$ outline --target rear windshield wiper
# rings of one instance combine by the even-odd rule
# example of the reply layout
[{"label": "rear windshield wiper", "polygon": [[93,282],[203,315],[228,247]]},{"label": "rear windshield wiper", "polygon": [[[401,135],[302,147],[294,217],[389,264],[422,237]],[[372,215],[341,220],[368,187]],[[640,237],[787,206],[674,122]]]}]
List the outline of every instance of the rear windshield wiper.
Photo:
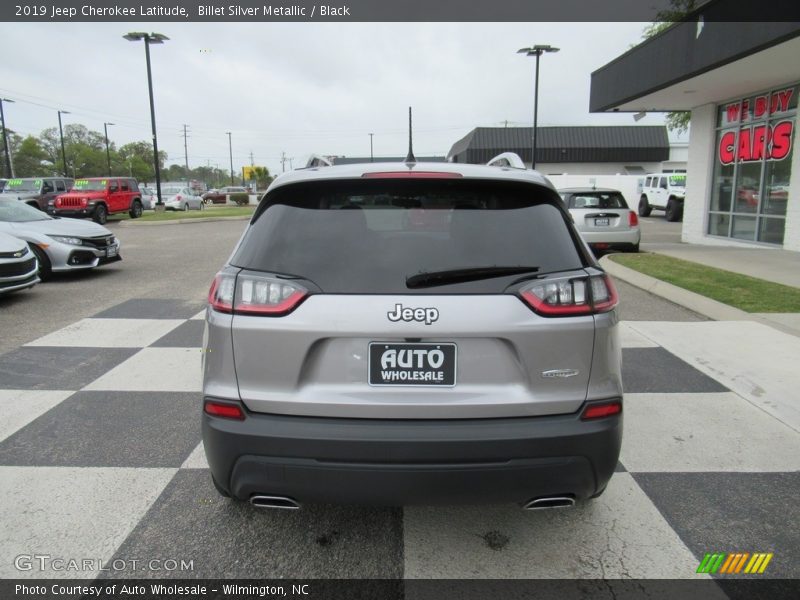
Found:
[{"label": "rear windshield wiper", "polygon": [[528,273],[535,273],[539,271],[539,267],[535,266],[489,266],[483,267],[464,268],[431,272],[422,272],[406,278],[406,286],[410,289],[430,287],[458,283],[474,281],[512,275]]}]

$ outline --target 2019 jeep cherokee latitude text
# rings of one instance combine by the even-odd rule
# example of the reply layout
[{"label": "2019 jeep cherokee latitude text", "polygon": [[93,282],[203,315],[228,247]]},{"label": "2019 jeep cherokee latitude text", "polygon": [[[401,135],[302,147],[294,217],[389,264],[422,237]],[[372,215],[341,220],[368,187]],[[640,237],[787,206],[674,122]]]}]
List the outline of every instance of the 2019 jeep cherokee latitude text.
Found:
[{"label": "2019 jeep cherokee latitude text", "polygon": [[203,345],[203,444],[217,490],[259,506],[294,508],[304,503],[325,502],[388,505],[515,501],[531,507],[569,504],[601,494],[617,465],[622,433],[622,392],[615,289],[578,235],[552,186],[534,170],[447,164],[377,164],[303,169],[278,177],[266,193],[231,258],[211,286]]}]

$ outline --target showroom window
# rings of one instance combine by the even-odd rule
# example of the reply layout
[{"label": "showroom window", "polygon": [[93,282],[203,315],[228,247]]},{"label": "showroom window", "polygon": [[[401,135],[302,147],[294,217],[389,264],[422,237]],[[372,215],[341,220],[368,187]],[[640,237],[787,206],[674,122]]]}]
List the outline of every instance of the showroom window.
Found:
[{"label": "showroom window", "polygon": [[785,220],[792,161],[794,129],[797,125],[797,110],[800,85],[783,87],[721,105],[718,109],[714,174],[709,208],[708,233],[712,235],[777,245],[783,245]]}]

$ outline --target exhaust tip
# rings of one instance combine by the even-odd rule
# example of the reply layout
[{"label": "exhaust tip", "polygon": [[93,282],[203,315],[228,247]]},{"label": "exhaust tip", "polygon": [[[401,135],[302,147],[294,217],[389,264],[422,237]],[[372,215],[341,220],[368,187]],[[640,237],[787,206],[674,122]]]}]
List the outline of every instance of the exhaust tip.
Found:
[{"label": "exhaust tip", "polygon": [[282,496],[256,495],[252,495],[249,501],[251,505],[258,508],[271,509],[296,510],[300,509],[300,504],[291,498]]},{"label": "exhaust tip", "polygon": [[570,496],[550,496],[546,497],[542,497],[531,500],[523,506],[524,510],[540,510],[558,508],[565,508],[574,506],[575,502],[574,498]]}]

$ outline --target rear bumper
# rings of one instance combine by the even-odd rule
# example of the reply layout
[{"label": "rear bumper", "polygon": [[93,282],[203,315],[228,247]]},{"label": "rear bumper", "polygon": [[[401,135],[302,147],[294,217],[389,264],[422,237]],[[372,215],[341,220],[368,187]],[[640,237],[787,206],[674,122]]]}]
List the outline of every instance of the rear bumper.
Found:
[{"label": "rear bumper", "polygon": [[580,421],[579,413],[535,418],[446,420],[407,420],[339,419],[247,413],[247,419],[240,421],[202,415],[203,442],[211,471],[218,484],[236,498],[245,500],[256,494],[290,497],[300,503],[325,503],[397,506],[416,504],[448,504],[494,502],[525,502],[538,496],[571,495],[581,501],[603,490],[616,468],[622,436],[622,415],[591,421]]}]

